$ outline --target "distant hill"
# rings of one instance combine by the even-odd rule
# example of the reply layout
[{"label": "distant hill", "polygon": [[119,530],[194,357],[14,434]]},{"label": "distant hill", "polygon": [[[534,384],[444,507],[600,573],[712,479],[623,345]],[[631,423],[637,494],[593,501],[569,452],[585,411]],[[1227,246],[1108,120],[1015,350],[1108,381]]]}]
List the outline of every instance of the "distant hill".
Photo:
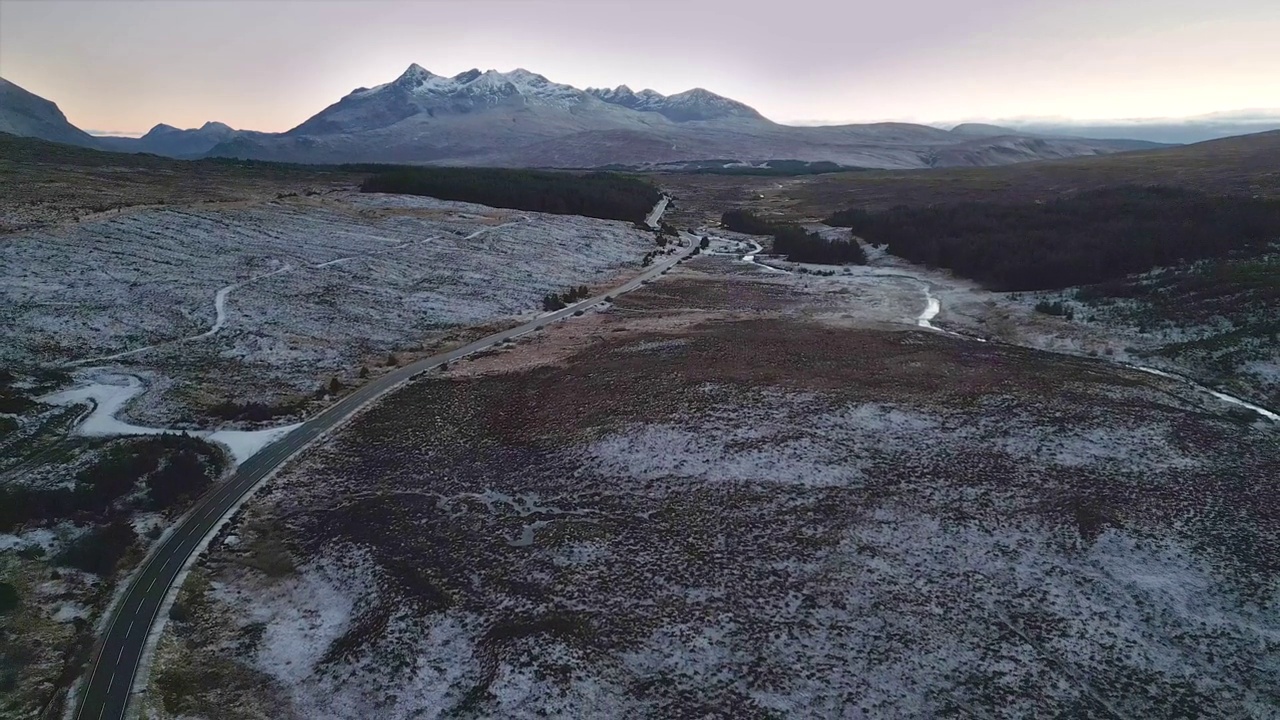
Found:
[{"label": "distant hill", "polygon": [[[926,173],[881,171],[827,174],[794,179],[783,192],[796,213],[817,218],[848,208],[880,209],[898,205],[925,205],[973,200],[978,201],[1023,202],[1043,200],[1088,190],[1123,185],[1161,185],[1192,189],[1212,194],[1280,198],[1280,131],[1271,131],[1180,146],[1086,158],[1082,157],[987,168],[945,168]],[[738,190],[745,197],[754,197],[749,186]],[[732,178],[739,186],[747,183],[750,178]]]},{"label": "distant hill", "polygon": [[950,132],[959,135],[970,137],[992,137],[1004,135],[1017,135],[1018,131],[1008,128],[996,125],[981,123],[962,123],[951,128]]},{"label": "distant hill", "polygon": [[181,129],[165,124],[158,124],[140,138],[116,137],[95,137],[99,148],[121,152],[146,152],[180,158],[194,158],[201,157],[219,144],[243,137],[266,136],[271,134],[252,131],[236,130],[223,123],[211,121],[196,129]]},{"label": "distant hill", "polygon": [[96,145],[95,138],[71,124],[56,104],[32,93],[0,77],[0,132],[29,137],[34,137],[59,142],[92,147]]},{"label": "distant hill", "polygon": [[[1087,138],[1128,138],[1170,144],[1185,144],[1280,129],[1280,108],[1271,108],[1212,113],[1193,117],[1172,119],[1139,119],[1124,121],[1074,121],[1043,119],[1022,119],[998,121],[1000,125],[1012,132],[1052,136],[1067,136]],[[960,127],[983,125],[968,122]]]}]

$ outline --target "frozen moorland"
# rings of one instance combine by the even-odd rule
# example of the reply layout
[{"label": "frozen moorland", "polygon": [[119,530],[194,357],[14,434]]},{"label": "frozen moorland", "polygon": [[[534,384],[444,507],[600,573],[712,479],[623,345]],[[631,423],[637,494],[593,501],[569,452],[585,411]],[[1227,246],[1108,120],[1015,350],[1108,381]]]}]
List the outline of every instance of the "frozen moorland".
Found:
[{"label": "frozen moorland", "polygon": [[[913,287],[901,330],[882,327],[888,306],[871,307],[871,326],[857,327],[830,308],[844,291],[800,292],[807,280],[766,273],[720,277],[726,261],[707,257],[623,299],[580,329],[584,345],[547,363],[496,373],[500,357],[407,386],[377,405],[276,480],[212,548],[161,648],[148,706],[157,716],[408,717],[1272,717],[1280,697],[1280,536],[1275,503],[1280,444],[1272,425],[1177,382],[1088,360],[969,340],[916,326],[925,294]],[[556,338],[529,338],[516,353],[537,355]],[[662,319],[665,329],[625,332]]]},{"label": "frozen moorland", "polygon": [[0,323],[7,327],[0,362],[11,365],[60,363],[75,368],[103,366],[148,377],[149,390],[126,411],[135,419],[155,423],[191,420],[192,409],[228,400],[266,402],[308,393],[330,377],[354,378],[363,363],[383,360],[389,352],[429,345],[450,329],[489,323],[535,311],[545,293],[602,281],[624,268],[635,267],[654,241],[628,224],[577,217],[517,212],[416,197],[338,193],[235,207],[145,210],[73,226],[12,234],[0,248]]}]

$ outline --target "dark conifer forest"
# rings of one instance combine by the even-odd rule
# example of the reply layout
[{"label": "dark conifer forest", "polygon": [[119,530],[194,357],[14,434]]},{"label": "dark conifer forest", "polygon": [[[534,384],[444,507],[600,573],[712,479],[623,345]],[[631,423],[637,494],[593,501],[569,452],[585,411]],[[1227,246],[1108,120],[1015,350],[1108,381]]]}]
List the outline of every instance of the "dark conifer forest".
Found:
[{"label": "dark conifer forest", "polygon": [[441,199],[469,202],[497,207],[557,214],[571,214],[604,219],[642,222],[662,195],[656,187],[639,179],[612,173],[575,174],[564,172],[479,168],[395,168],[375,173],[361,184],[362,192],[396,193],[428,196]]},{"label": "dark conifer forest", "polygon": [[1216,196],[1186,189],[1124,186],[1091,191],[1056,200],[1012,204],[973,202],[913,207],[901,206],[881,211],[854,209],[837,212],[826,221],[830,225],[850,228],[855,235],[909,261],[948,269],[998,290],[1040,290],[1098,283],[1184,262],[1227,257],[1250,257],[1265,253],[1280,239],[1280,201],[1236,196]]},{"label": "dark conifer forest", "polygon": [[838,265],[845,264],[866,264],[867,260],[861,245],[856,240],[828,240],[795,224],[772,223],[748,211],[742,210],[730,210],[722,214],[722,225],[729,230],[756,235],[769,235],[773,237],[773,254],[787,257],[789,261],[806,263]]}]

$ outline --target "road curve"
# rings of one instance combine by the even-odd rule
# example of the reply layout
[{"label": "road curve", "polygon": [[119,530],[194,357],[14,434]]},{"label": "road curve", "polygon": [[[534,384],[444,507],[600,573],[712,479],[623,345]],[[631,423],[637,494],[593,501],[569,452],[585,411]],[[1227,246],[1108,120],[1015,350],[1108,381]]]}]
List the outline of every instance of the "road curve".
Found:
[{"label": "road curve", "polygon": [[132,686],[140,666],[147,640],[168,592],[207,537],[263,480],[320,435],[336,427],[355,412],[420,373],[532,331],[604,301],[608,297],[629,292],[664,272],[695,249],[697,239],[686,235],[687,249],[656,264],[625,284],[519,326],[476,341],[459,348],[411,363],[366,383],[240,465],[233,475],[202,497],[146,557],[108,619],[105,633],[99,640],[88,669],[88,679],[76,699],[75,720],[123,719],[128,709]]}]

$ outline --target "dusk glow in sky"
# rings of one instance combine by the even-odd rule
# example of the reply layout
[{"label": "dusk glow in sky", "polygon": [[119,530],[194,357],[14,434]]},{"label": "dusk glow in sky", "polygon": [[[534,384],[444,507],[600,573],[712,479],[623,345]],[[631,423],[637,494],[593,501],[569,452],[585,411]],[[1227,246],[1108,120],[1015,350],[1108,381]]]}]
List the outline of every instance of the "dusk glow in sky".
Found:
[{"label": "dusk glow in sky", "polygon": [[935,121],[1043,116],[1074,118],[1177,117],[1237,109],[1280,107],[1280,3],[1275,0],[971,0],[819,1],[699,0],[624,2],[612,0],[506,0],[239,2],[77,2],[0,0],[0,76],[58,103],[73,124],[97,131],[144,131],[159,122],[190,128],[215,119],[239,128],[282,132],[359,87],[389,82],[414,61],[440,75],[474,68],[506,70],[522,67],[576,87],[626,85],[672,93],[699,86],[745,102],[779,122]]}]

